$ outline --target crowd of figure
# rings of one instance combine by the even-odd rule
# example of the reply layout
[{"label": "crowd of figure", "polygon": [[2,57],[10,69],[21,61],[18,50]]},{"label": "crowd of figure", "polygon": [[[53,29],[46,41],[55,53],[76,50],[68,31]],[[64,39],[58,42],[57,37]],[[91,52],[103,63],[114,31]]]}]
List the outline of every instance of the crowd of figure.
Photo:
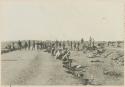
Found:
[{"label": "crowd of figure", "polygon": [[80,42],[74,42],[74,43],[71,41],[68,42],[68,43],[64,41],[46,41],[30,40],[21,40],[23,41],[18,40],[20,41],[15,41],[11,42],[8,44],[7,44],[5,48],[10,49],[10,51],[21,50],[39,50],[37,51],[43,50],[45,52],[51,53],[52,56],[55,56],[55,58],[63,61],[63,67],[67,67],[67,68],[71,67],[71,65],[72,59],[69,58],[71,53],[70,54],[70,50],[80,50]]},{"label": "crowd of figure", "polygon": [[64,41],[43,41],[29,40],[22,41],[18,40],[20,41],[14,41],[9,43],[5,48],[13,50],[19,50],[23,49],[28,50],[39,50],[53,48],[57,48],[55,49],[59,48],[63,48],[61,49],[68,48],[74,50],[80,50],[80,42],[78,41],[73,41],[75,42],[71,41],[68,42]]},{"label": "crowd of figure", "polygon": [[86,45],[84,41],[82,38],[81,41],[56,41],[58,40],[54,41],[48,41],[32,40],[25,40],[19,41],[21,40],[17,41],[13,41],[9,43],[6,47],[6,48],[12,50],[10,51],[21,50],[40,50],[38,51],[43,50],[46,52],[51,53],[51,55],[57,57],[55,58],[63,61],[63,66],[68,68],[71,67],[72,59],[69,58],[71,53],[70,50],[75,50],[79,51],[83,49],[85,49],[85,47],[89,47],[87,45],[92,45],[90,46],[94,45],[94,40],[90,39],[92,40]]},{"label": "crowd of figure", "polygon": [[[83,38],[79,41],[57,41],[59,40],[53,41],[51,41],[47,40],[49,41],[34,40],[26,40],[10,41],[6,42],[7,44],[4,48],[10,51],[21,50],[23,49],[28,50],[38,50],[47,49],[49,52],[51,48],[52,50],[57,49],[63,49],[67,48],[71,50],[75,50],[78,51],[86,49],[94,49],[98,46],[106,47],[106,43],[108,47],[113,46],[120,47],[121,45],[119,44],[123,43],[122,41],[110,42],[112,41],[104,42],[103,41],[99,43],[98,44],[97,46],[97,42],[95,43],[94,39],[90,37],[91,38],[87,41],[84,41]],[[3,48],[2,50],[4,50]]]}]

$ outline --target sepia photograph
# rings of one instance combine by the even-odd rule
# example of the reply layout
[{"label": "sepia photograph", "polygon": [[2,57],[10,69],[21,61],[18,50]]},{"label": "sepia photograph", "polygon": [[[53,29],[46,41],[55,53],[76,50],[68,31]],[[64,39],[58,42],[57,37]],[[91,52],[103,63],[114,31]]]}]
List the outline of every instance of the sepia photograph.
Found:
[{"label": "sepia photograph", "polygon": [[1,81],[0,79],[1,86],[6,86],[10,87],[17,86],[68,86],[104,86],[124,86],[124,31],[124,22],[125,16],[123,0],[0,0],[0,23],[3,25],[0,25],[0,42],[1,56],[0,61],[1,71],[0,69],[1,77]]}]

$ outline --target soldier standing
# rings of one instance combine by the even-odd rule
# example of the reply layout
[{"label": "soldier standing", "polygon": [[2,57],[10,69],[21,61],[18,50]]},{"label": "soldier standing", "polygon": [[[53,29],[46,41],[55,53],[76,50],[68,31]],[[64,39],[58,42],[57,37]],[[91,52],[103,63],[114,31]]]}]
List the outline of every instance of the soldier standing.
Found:
[{"label": "soldier standing", "polygon": [[78,41],[77,45],[77,49],[79,52],[79,48],[80,44]]},{"label": "soldier standing", "polygon": [[18,43],[19,49],[20,51],[22,47],[21,45],[21,41],[19,39]]},{"label": "soldier standing", "polygon": [[72,40],[70,46],[71,44],[71,51],[72,49]]},{"label": "soldier standing", "polygon": [[76,43],[74,41],[74,50],[76,50]]},{"label": "soldier standing", "polygon": [[33,41],[32,46],[32,50],[35,50],[35,41]]},{"label": "soldier standing", "polygon": [[25,40],[24,45],[25,51],[28,45],[26,41]]},{"label": "soldier standing", "polygon": [[30,40],[28,40],[28,50],[30,50],[30,44],[31,46]]},{"label": "soldier standing", "polygon": [[12,42],[11,48],[14,52],[15,49],[14,44],[14,42]]},{"label": "soldier standing", "polygon": [[63,41],[63,49],[65,49],[65,43]]}]

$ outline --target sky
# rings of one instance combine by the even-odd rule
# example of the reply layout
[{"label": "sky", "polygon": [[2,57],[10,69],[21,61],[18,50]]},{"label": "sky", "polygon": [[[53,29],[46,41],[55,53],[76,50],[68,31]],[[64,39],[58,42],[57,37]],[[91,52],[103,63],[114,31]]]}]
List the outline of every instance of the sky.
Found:
[{"label": "sky", "polygon": [[3,19],[1,21],[2,25],[0,29],[1,30],[0,37],[1,35],[1,40],[26,40],[30,39],[37,40],[81,40],[79,39],[83,38],[86,40],[88,40],[90,36],[94,38],[94,39],[98,41],[111,40],[123,40],[124,38],[124,22],[123,18],[124,12],[123,3],[117,0],[66,0],[19,0],[6,0],[4,1],[2,0],[0,13],[0,17]]}]

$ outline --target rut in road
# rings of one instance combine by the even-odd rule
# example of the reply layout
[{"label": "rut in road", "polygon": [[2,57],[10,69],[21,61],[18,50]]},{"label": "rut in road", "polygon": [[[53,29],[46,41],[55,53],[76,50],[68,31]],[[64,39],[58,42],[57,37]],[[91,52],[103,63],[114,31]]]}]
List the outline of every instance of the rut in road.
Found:
[{"label": "rut in road", "polygon": [[12,80],[11,84],[14,85],[12,84],[17,85],[22,85],[26,84],[27,80],[29,80],[31,78],[35,77],[37,75],[37,71],[39,71],[40,63],[41,62],[39,57],[37,54],[36,57],[31,61],[27,67],[23,67],[25,68],[19,73],[18,77],[14,78],[14,80]]}]

